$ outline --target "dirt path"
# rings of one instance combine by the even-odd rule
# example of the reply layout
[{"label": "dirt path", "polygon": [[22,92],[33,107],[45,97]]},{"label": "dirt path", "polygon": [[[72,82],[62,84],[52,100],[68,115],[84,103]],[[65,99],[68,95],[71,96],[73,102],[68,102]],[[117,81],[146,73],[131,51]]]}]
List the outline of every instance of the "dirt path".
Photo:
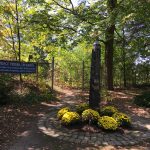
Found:
[{"label": "dirt path", "polygon": [[[56,107],[60,107],[63,105],[69,105],[81,102],[81,95],[80,91],[76,90],[59,90],[59,95],[60,101],[55,103],[55,102],[50,104],[46,103],[44,103],[37,105],[29,107],[16,108],[10,107],[10,109],[5,110],[5,114],[7,114],[10,118],[11,116],[11,121],[7,118],[3,123],[6,128],[7,131],[12,125],[13,127],[13,131],[8,132],[8,134],[4,136],[7,138],[0,138],[0,143],[2,143],[0,146],[0,150],[71,150],[102,150],[125,149],[144,150],[148,150],[150,145],[148,142],[143,143],[140,145],[129,147],[114,147],[110,146],[102,147],[95,147],[88,145],[81,145],[68,142],[65,142],[49,136],[45,135],[38,130],[37,124],[40,117],[52,111],[52,109]],[[3,130],[1,135],[5,134],[5,131]],[[13,135],[11,132],[14,132]],[[0,116],[1,118],[4,116]],[[16,113],[15,115],[13,114]]]},{"label": "dirt path", "polygon": [[[69,104],[76,103],[80,102],[76,99],[76,95],[77,96],[79,91],[75,91],[65,90],[66,91],[61,91],[61,93],[59,93],[59,98],[62,100],[58,102],[53,104],[43,103],[40,105],[32,106],[29,108],[16,108],[18,109],[11,108],[8,111],[13,113],[14,111],[18,111],[18,114],[16,114],[15,118],[19,117],[18,124],[22,124],[17,128],[17,132],[13,135],[17,137],[13,140],[8,137],[6,138],[10,140],[8,140],[3,142],[0,148],[2,150],[49,150],[70,150],[70,149],[74,150],[78,149],[82,149],[82,146],[76,145],[78,144],[68,143],[64,142],[51,137],[47,136],[40,132],[38,128],[37,129],[37,124],[40,117],[52,111],[52,108],[56,107],[60,107],[63,105]],[[16,122],[13,123],[16,124]],[[15,128],[14,131],[15,133]]]}]

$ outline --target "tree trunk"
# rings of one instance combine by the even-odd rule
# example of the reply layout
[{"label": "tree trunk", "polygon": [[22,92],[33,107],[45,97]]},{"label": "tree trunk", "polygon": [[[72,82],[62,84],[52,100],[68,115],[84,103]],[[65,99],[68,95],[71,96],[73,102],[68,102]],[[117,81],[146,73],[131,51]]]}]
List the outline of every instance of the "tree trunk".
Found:
[{"label": "tree trunk", "polygon": [[107,78],[106,76],[108,90],[113,90],[113,59],[114,47],[113,49],[114,42],[114,38],[115,22],[115,18],[114,14],[112,14],[114,10],[115,9],[117,4],[117,0],[107,0],[108,14],[109,12],[110,18],[110,23],[107,28],[106,31],[105,36],[106,40],[105,47],[105,58],[106,70],[106,74]]},{"label": "tree trunk", "polygon": [[16,23],[17,27],[17,32],[18,44],[18,48],[19,54],[18,52],[19,60],[20,62],[21,60],[21,45],[20,34],[20,30],[19,19],[18,6],[18,0],[15,0],[16,10],[16,19],[17,25]]},{"label": "tree trunk", "polygon": [[11,25],[9,21],[9,25],[11,34],[12,44],[12,48],[14,52],[16,61],[17,61],[17,53],[15,47],[15,42],[13,34],[13,30]]},{"label": "tree trunk", "polygon": [[108,29],[107,27],[106,34],[106,40],[105,49],[105,53],[106,69],[106,74],[107,86],[108,90],[113,90],[113,55],[114,51],[113,47],[114,39],[114,33],[115,25],[110,26]]},{"label": "tree trunk", "polygon": [[122,44],[123,48],[122,46],[123,52],[122,56],[124,57],[122,57],[123,61],[123,70],[124,84],[124,88],[128,87],[127,86],[126,81],[126,59],[125,46],[125,41],[124,28],[123,31],[123,46]]},{"label": "tree trunk", "polygon": [[[18,49],[19,63],[21,60],[21,44],[20,31],[19,17],[18,6],[18,0],[15,0],[16,10],[16,19],[17,25],[16,23],[17,27],[17,31],[18,45]],[[22,82],[22,76],[20,72],[20,82]]]}]

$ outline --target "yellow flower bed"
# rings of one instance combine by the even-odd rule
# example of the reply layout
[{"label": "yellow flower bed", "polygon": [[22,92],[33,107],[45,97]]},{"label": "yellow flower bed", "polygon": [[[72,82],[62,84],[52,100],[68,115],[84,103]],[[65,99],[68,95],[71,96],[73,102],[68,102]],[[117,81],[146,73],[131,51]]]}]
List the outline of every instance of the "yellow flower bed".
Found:
[{"label": "yellow flower bed", "polygon": [[107,130],[116,130],[118,128],[118,124],[116,120],[113,118],[108,116],[105,116],[101,117],[98,121],[98,125],[103,128]]},{"label": "yellow flower bed", "polygon": [[77,123],[80,119],[80,115],[78,113],[74,112],[68,112],[64,114],[61,120],[61,123],[64,125],[69,125]]},{"label": "yellow flower bed", "polygon": [[57,114],[57,118],[60,119],[61,119],[64,114],[70,111],[70,108],[66,107],[61,109],[60,109]]}]

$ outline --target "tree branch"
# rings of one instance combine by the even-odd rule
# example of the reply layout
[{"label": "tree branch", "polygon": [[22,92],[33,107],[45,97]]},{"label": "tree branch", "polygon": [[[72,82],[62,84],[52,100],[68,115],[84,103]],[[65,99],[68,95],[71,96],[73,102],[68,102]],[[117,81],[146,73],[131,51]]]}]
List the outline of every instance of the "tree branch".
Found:
[{"label": "tree branch", "polygon": [[72,2],[72,0],[69,0],[72,7],[73,11],[75,11],[74,6]]},{"label": "tree branch", "polygon": [[81,20],[86,22],[93,26],[95,24],[93,23],[88,21],[82,16],[74,10],[72,10],[68,8],[65,7],[57,2],[58,1],[52,0],[54,3],[65,10],[66,10]]}]

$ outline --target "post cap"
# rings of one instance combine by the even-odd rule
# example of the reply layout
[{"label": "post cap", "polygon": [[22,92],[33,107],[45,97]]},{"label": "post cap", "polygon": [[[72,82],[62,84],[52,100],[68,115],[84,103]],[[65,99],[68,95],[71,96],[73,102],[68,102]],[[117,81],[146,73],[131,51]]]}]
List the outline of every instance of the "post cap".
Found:
[{"label": "post cap", "polygon": [[100,45],[99,42],[100,41],[96,41],[95,40],[94,45]]}]

